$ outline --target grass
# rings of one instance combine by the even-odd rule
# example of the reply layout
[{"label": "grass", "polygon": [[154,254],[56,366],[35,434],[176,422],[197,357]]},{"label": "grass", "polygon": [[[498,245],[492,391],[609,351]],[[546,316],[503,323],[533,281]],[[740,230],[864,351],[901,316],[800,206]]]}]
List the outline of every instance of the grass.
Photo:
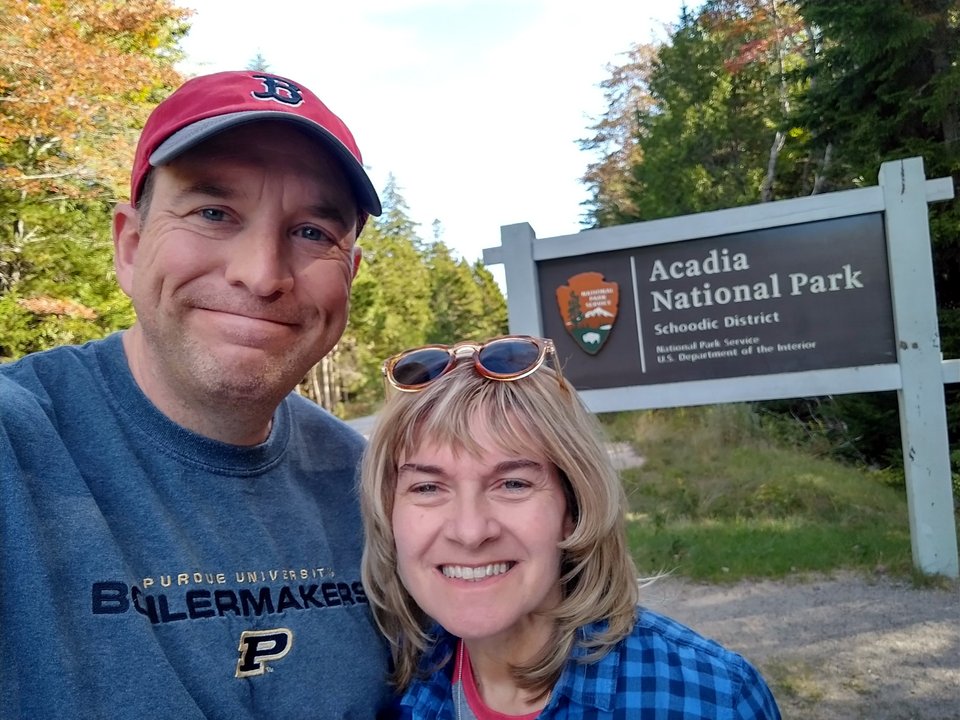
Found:
[{"label": "grass", "polygon": [[776,685],[780,697],[788,696],[792,699],[808,705],[814,705],[823,699],[823,689],[817,679],[817,671],[808,664],[803,662],[769,662],[765,668],[765,673],[769,680]]},{"label": "grass", "polygon": [[921,582],[923,577],[913,570],[906,498],[903,490],[891,486],[885,474],[842,464],[772,439],[780,434],[769,431],[746,404],[611,414],[600,417],[611,440],[631,442],[646,464],[620,473],[629,499],[628,537],[639,571],[644,576],[667,570],[694,579],[722,582],[751,578],[777,578],[798,572],[826,573],[839,568],[896,574]]}]

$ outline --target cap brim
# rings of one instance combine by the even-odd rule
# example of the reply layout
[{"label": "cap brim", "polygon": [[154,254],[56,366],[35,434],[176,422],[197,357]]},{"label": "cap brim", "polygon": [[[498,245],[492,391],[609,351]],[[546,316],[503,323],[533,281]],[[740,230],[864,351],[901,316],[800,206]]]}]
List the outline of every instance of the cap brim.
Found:
[{"label": "cap brim", "polygon": [[149,164],[154,167],[166,164],[197,144],[231,128],[265,119],[290,122],[306,129],[337,157],[349,180],[360,209],[374,216],[380,216],[382,209],[378,195],[362,165],[344,144],[325,128],[310,119],[288,113],[273,111],[242,111],[199,120],[177,131],[164,140],[149,157]]}]

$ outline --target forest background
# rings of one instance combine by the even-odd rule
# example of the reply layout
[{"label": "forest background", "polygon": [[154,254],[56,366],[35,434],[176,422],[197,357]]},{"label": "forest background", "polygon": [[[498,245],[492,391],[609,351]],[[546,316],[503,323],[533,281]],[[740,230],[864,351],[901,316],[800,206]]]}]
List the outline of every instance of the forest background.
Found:
[{"label": "forest background", "polygon": [[[583,211],[584,228],[603,227],[873,185],[882,161],[921,155],[927,177],[951,177],[960,196],[960,7],[952,0],[711,0],[694,9],[683,9],[666,41],[628,47],[603,84],[608,106],[579,142],[593,156],[582,177],[592,196]],[[114,202],[126,200],[129,166],[138,134],[149,111],[185,79],[175,70],[191,15],[168,0],[0,0],[0,362],[60,344],[84,342],[129,326],[135,316],[113,277],[110,213]],[[337,349],[305,378],[299,390],[346,418],[373,413],[382,399],[379,360],[402,347],[470,338],[481,339],[507,331],[506,304],[499,287],[482,263],[460,259],[440,238],[436,226],[426,239],[412,218],[393,177],[381,191],[385,212],[363,231],[364,265],[355,283],[349,327]],[[868,464],[900,467],[896,396],[890,392],[762,403],[757,411],[783,414],[830,443],[833,454]],[[942,350],[945,357],[960,357],[960,201],[931,205],[930,218]],[[946,386],[953,466],[960,469],[960,388]],[[252,55],[251,68],[268,69],[268,59]]]}]

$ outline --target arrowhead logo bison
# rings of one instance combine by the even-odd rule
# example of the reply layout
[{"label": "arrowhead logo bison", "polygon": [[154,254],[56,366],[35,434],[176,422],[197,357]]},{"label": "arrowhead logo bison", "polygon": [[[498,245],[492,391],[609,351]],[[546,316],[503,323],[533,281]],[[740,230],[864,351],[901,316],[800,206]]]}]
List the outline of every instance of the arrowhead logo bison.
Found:
[{"label": "arrowhead logo bison", "polygon": [[584,272],[569,278],[568,285],[559,286],[556,290],[558,307],[565,328],[581,349],[591,355],[596,355],[605,344],[617,317],[619,298],[619,288],[617,283],[604,281],[602,273],[594,272]]}]

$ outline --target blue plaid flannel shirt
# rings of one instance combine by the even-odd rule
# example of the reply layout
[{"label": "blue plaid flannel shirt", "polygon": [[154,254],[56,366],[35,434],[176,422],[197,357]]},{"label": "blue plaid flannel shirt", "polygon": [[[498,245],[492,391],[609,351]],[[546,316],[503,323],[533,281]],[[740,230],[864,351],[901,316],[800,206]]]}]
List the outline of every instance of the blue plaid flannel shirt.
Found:
[{"label": "blue plaid flannel shirt", "polygon": [[[688,720],[696,718],[715,720],[779,720],[781,716],[774,697],[764,680],[751,664],[742,657],[669,618],[640,608],[634,630],[606,655],[592,663],[577,662],[587,652],[578,646],[574,651],[539,718],[547,720],[598,719],[665,720]],[[413,683],[399,699],[398,717],[421,720],[455,720],[452,697],[451,661],[425,679]],[[424,667],[432,667],[453,655],[456,639],[440,629],[437,643],[425,659]],[[587,634],[603,629],[603,622],[580,629]]]}]

